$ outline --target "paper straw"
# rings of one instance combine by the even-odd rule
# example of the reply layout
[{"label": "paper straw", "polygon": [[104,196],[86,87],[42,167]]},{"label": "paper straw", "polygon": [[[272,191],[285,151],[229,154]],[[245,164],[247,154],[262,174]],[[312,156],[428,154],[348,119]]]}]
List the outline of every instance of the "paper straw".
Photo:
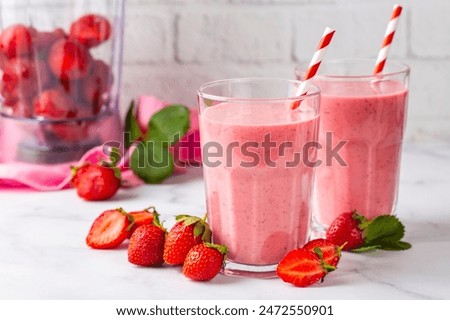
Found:
[{"label": "paper straw", "polygon": [[379,51],[374,70],[374,76],[382,72],[384,68],[388,53],[392,42],[394,37],[398,22],[400,16],[403,8],[399,5],[394,5],[391,17],[386,30],[381,49]]},{"label": "paper straw", "polygon": [[[316,50],[311,60],[307,70],[303,79],[296,93],[296,96],[299,97],[307,94],[308,91],[313,79],[317,72],[321,63],[335,32],[335,30],[328,27],[326,28]],[[291,107],[292,110],[296,109],[301,104],[300,100],[293,103]]]}]

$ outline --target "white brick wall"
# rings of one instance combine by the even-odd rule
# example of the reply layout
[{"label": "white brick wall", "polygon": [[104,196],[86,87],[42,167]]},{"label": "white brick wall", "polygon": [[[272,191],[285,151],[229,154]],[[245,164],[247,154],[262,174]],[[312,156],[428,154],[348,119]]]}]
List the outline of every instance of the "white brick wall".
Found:
[{"label": "white brick wall", "polygon": [[[131,98],[143,93],[152,94],[169,101],[179,102],[194,106],[196,89],[204,82],[222,78],[248,76],[270,76],[293,77],[293,68],[299,60],[309,59],[325,26],[328,25],[338,30],[326,58],[359,57],[376,57],[394,1],[388,0],[168,0],[128,0],[127,13],[123,92],[122,99],[124,108]],[[450,25],[450,0],[398,0],[404,9],[390,56],[404,61],[412,67],[410,100],[407,133],[407,140],[412,141],[450,140]]]}]

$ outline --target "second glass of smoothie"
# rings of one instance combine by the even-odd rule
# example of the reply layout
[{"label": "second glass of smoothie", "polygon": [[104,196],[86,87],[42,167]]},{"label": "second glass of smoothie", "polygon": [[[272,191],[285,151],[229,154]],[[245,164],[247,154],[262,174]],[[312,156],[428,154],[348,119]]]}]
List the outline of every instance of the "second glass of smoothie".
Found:
[{"label": "second glass of smoothie", "polygon": [[[310,223],[311,196],[316,150],[314,145],[317,141],[319,114],[319,89],[313,86],[307,95],[299,98],[294,96],[300,82],[280,79],[254,78],[256,79],[229,79],[205,84],[199,89],[198,98],[200,113],[200,129],[203,158],[203,169],[206,187],[208,218],[213,234],[213,242],[228,246],[229,251],[224,273],[229,274],[259,277],[270,277],[275,275],[276,266],[287,252],[301,246],[308,240]],[[291,110],[291,105],[301,99],[301,106],[295,110]]]},{"label": "second glass of smoothie", "polygon": [[[321,90],[321,119],[319,141],[322,147],[319,151],[319,158],[322,162],[316,171],[313,210],[314,228],[320,235],[340,213],[356,210],[370,219],[383,214],[394,214],[397,200],[401,150],[406,119],[408,91],[409,69],[407,65],[393,61],[388,61],[382,73],[377,75],[370,75],[374,65],[374,60],[345,60],[327,61],[316,76],[314,82]],[[296,70],[297,79],[301,79],[307,66],[302,64]]]}]

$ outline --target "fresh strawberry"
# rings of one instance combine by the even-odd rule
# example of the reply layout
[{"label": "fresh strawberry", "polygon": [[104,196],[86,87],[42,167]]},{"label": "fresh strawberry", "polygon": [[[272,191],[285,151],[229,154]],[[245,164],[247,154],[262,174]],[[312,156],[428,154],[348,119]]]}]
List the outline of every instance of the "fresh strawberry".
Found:
[{"label": "fresh strawberry", "polygon": [[299,248],[288,253],[277,266],[276,274],[285,282],[287,282],[299,287],[307,287],[318,282],[323,280],[327,273],[336,270],[334,266],[329,265],[316,253],[303,248]]},{"label": "fresh strawberry", "polygon": [[49,50],[50,50],[54,43],[66,37],[64,30],[60,28],[56,28],[55,30],[47,32],[34,30],[32,34],[33,43],[36,49],[39,59],[46,60],[48,57]]},{"label": "fresh strawberry", "polygon": [[177,222],[168,233],[164,250],[164,260],[167,264],[174,265],[182,265],[190,249],[196,245],[200,244],[203,242],[210,242],[211,236],[210,226],[206,222],[206,214],[203,219],[187,215],[180,215],[175,218]]},{"label": "fresh strawberry", "polygon": [[109,80],[110,70],[109,66],[100,60],[93,60],[92,66],[90,74],[83,82],[83,91],[85,100],[89,102],[93,106],[93,110],[94,114],[98,113],[103,103],[102,99],[102,95],[108,91]]},{"label": "fresh strawberry", "polygon": [[65,39],[61,39],[54,44],[51,49],[48,57],[50,69],[56,77],[62,80],[74,80],[83,78],[88,75],[91,66],[92,58],[88,50],[82,45],[77,42]]},{"label": "fresh strawberry", "polygon": [[205,243],[199,244],[195,246],[189,251],[183,264],[182,273],[189,279],[197,281],[208,281],[214,278],[219,272],[223,265],[227,249],[225,246],[217,245],[206,242]]},{"label": "fresh strawberry", "polygon": [[89,247],[96,249],[110,249],[118,247],[126,238],[133,223],[133,218],[122,209],[118,208],[119,209],[105,211],[98,217],[95,220],[91,227],[86,239],[86,242]]},{"label": "fresh strawberry", "polygon": [[382,215],[370,220],[361,215],[356,211],[343,213],[334,220],[326,232],[326,238],[330,241],[346,250],[350,250],[356,252],[364,252],[378,249],[387,250],[406,250],[410,248],[410,244],[401,240],[404,235],[404,226],[395,216],[389,215]]},{"label": "fresh strawberry", "polygon": [[341,255],[341,248],[328,240],[324,239],[314,239],[305,244],[303,248],[309,251],[317,253],[317,248],[321,250],[323,257],[324,262],[335,267],[338,265]]},{"label": "fresh strawberry", "polygon": [[8,95],[13,96],[17,98],[22,97],[31,97],[37,93],[38,85],[38,78],[36,72],[36,68],[33,62],[26,58],[16,58],[8,61],[4,68],[2,78],[2,88]]},{"label": "fresh strawberry", "polygon": [[35,116],[50,119],[61,120],[76,117],[76,112],[75,105],[71,99],[66,94],[63,90],[59,89],[50,89],[42,92],[39,96],[35,98],[33,103]]},{"label": "fresh strawberry", "polygon": [[21,24],[15,24],[3,30],[0,36],[0,49],[5,55],[9,59],[25,56],[26,57],[30,57],[33,51],[32,40],[31,32],[29,28]]},{"label": "fresh strawberry", "polygon": [[362,221],[359,215],[354,212],[347,212],[341,214],[335,219],[327,230],[326,235],[326,239],[337,245],[343,247],[343,250],[348,251],[360,247],[364,244],[363,229],[359,227]]},{"label": "fresh strawberry", "polygon": [[77,168],[72,168],[73,171],[72,184],[77,190],[78,196],[86,200],[91,201],[105,200],[110,198],[116,194],[121,184],[120,170],[110,165],[109,166],[98,164],[85,164]]},{"label": "fresh strawberry", "polygon": [[130,212],[130,215],[132,215],[134,219],[134,225],[130,232],[130,237],[132,234],[139,226],[144,225],[152,224],[153,220],[154,220],[155,216],[159,216],[158,212],[156,211],[155,207],[150,207],[143,210],[139,211]]},{"label": "fresh strawberry", "polygon": [[94,14],[89,14],[81,17],[78,20],[74,21],[70,27],[69,38],[73,40],[77,41],[82,44],[88,48],[94,47],[109,39],[111,32],[111,26],[108,20],[104,17],[100,15]]},{"label": "fresh strawberry", "polygon": [[140,266],[160,266],[164,263],[163,255],[166,232],[162,225],[159,223],[158,219],[154,219],[152,223],[153,224],[143,225],[137,228],[132,235],[129,242],[128,253],[128,261],[133,264]]}]

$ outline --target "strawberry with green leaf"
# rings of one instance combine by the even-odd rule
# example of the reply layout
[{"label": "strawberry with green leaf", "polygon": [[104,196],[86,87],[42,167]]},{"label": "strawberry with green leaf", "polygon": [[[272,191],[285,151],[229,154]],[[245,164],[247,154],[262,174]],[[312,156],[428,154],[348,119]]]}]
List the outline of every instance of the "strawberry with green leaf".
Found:
[{"label": "strawberry with green leaf", "polygon": [[121,185],[121,173],[117,166],[117,165],[120,160],[120,153],[115,147],[114,150],[110,153],[110,162],[104,161],[99,164],[94,164],[86,163],[78,167],[72,167],[72,178],[71,183],[77,190],[78,196],[89,201],[97,201],[109,199],[116,194]]},{"label": "strawberry with green leaf", "polygon": [[163,256],[166,231],[156,215],[151,224],[143,225],[137,228],[131,236],[128,248],[128,261],[133,264],[144,267],[153,267],[160,266],[164,263]]},{"label": "strawberry with green leaf", "polygon": [[186,215],[178,215],[176,218],[176,223],[169,232],[167,236],[164,248],[164,260],[167,264],[174,265],[181,265],[184,263],[186,256],[191,248],[203,242],[210,242],[211,238],[211,231],[209,225],[206,221],[206,214],[202,219],[198,217]]},{"label": "strawberry with green leaf", "polygon": [[397,217],[390,215],[382,215],[370,220],[361,215],[356,211],[343,213],[334,220],[328,229],[326,235],[326,239],[343,248],[343,250],[357,252],[365,252],[378,249],[385,250],[408,250],[412,245],[401,240],[406,232],[404,226]]}]

